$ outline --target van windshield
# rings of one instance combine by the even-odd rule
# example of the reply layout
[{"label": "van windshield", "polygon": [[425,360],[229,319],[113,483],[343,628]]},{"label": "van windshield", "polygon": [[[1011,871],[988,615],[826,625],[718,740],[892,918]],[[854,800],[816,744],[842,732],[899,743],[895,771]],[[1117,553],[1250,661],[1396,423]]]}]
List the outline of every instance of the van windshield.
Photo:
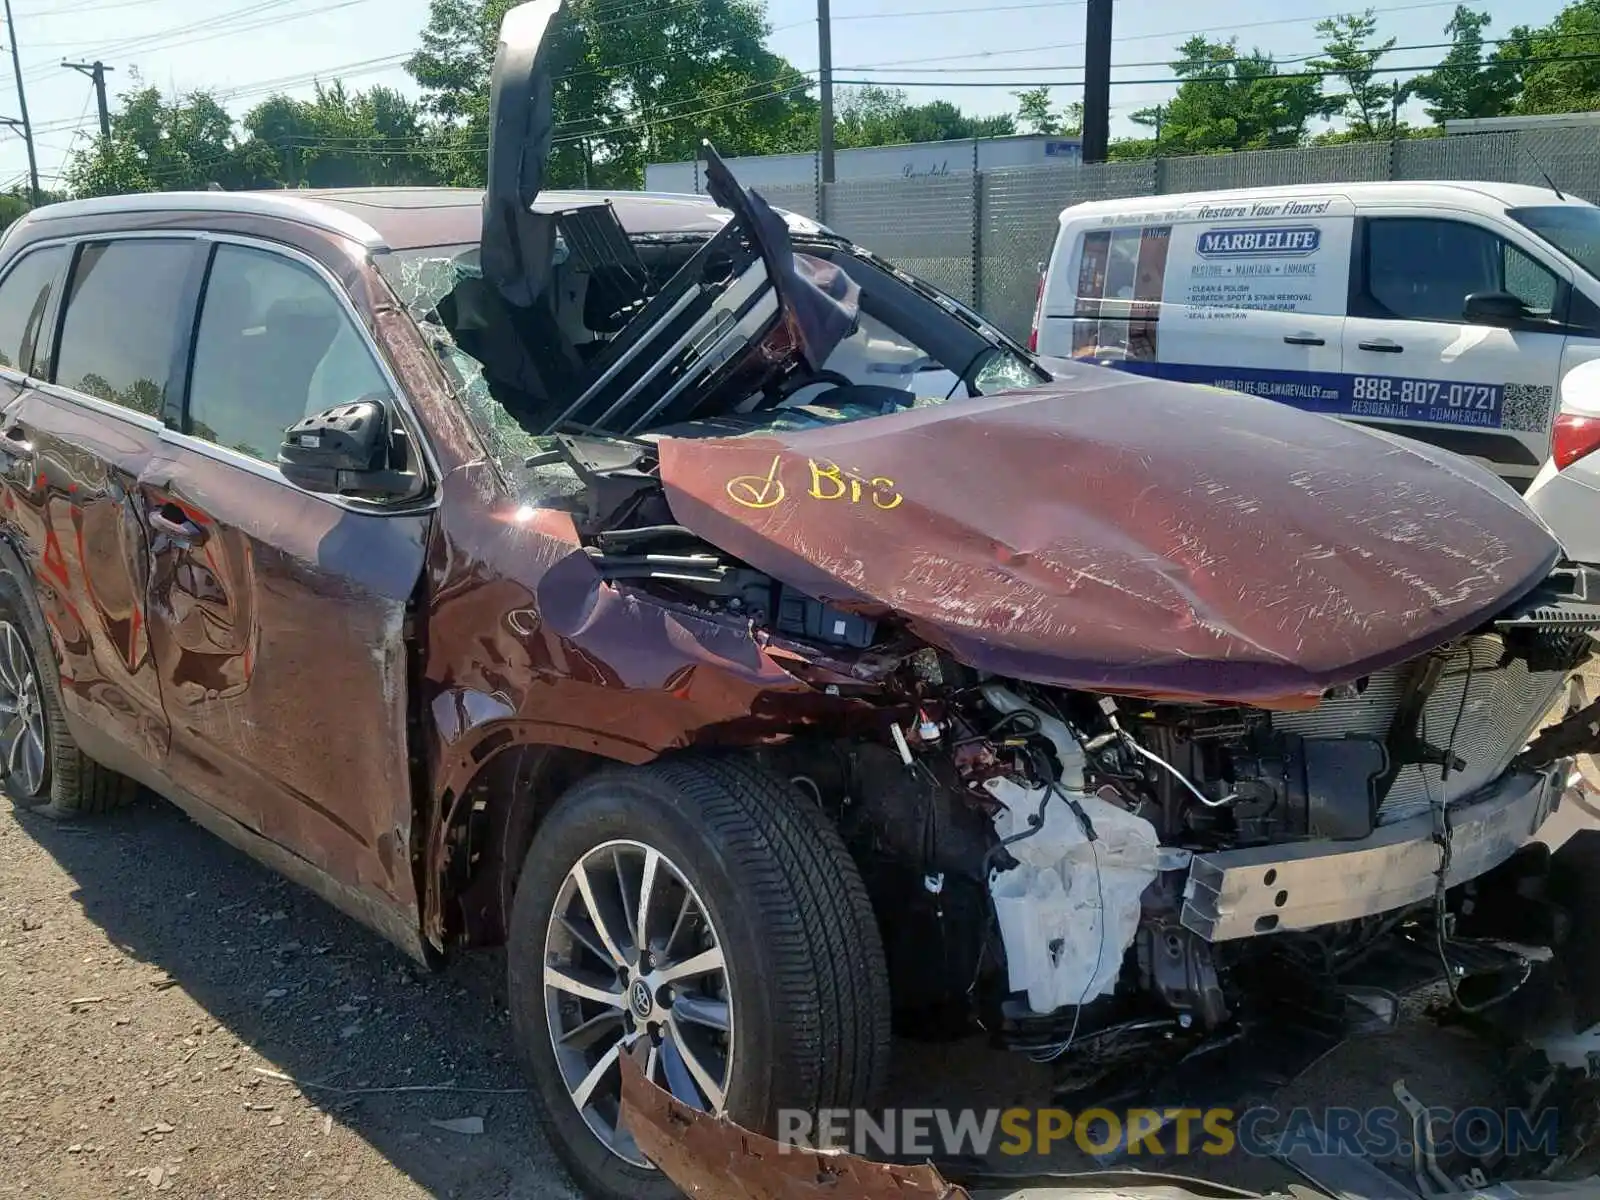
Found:
[{"label": "van windshield", "polygon": [[1511,209],[1507,215],[1573,260],[1589,274],[1600,280],[1600,208],[1584,205],[1552,205]]}]

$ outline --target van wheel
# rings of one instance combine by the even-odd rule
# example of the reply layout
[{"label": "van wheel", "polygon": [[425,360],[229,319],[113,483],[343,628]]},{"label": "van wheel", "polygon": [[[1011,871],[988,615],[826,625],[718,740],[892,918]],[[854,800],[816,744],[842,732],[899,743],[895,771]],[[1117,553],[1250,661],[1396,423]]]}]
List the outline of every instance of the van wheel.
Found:
[{"label": "van wheel", "polygon": [[827,818],[787,781],[740,757],[678,759],[635,768],[610,768],[576,783],[543,821],[521,871],[508,928],[508,991],[515,1033],[556,1151],[586,1194],[599,1200],[663,1200],[679,1193],[643,1156],[620,1121],[619,1051],[645,1038],[649,1078],[684,1102],[769,1134],[777,1129],[779,1111],[865,1106],[884,1080],[889,1052],[890,993],[880,936],[857,868]]},{"label": "van wheel", "polygon": [[10,571],[0,571],[0,778],[15,803],[54,819],[107,812],[132,800],[138,788],[135,782],[92,761],[78,749],[68,730],[61,701],[59,679],[51,646],[31,595]]}]

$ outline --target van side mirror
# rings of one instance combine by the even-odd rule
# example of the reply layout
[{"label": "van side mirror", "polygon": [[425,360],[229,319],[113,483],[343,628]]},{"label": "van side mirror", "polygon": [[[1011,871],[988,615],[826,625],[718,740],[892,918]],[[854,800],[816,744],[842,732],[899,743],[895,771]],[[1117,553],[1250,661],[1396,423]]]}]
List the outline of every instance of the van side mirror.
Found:
[{"label": "van side mirror", "polygon": [[1529,319],[1531,315],[1526,305],[1514,295],[1504,292],[1472,293],[1465,298],[1464,317],[1468,322],[1475,324],[1506,327],[1515,325]]},{"label": "van side mirror", "polygon": [[391,443],[388,408],[378,400],[361,400],[311,415],[287,429],[279,453],[279,466],[286,479],[307,491],[372,499],[400,498],[414,494],[418,483],[417,475],[391,468]]}]

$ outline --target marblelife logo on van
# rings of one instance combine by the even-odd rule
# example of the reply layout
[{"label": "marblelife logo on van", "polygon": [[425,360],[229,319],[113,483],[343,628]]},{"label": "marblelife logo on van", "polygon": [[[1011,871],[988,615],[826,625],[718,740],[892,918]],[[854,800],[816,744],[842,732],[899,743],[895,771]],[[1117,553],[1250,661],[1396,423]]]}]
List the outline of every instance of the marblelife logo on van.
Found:
[{"label": "marblelife logo on van", "polygon": [[1209,230],[1200,234],[1197,243],[1197,253],[1203,258],[1216,259],[1282,257],[1304,257],[1314,254],[1320,247],[1322,230],[1314,226],[1269,228],[1238,228]]}]

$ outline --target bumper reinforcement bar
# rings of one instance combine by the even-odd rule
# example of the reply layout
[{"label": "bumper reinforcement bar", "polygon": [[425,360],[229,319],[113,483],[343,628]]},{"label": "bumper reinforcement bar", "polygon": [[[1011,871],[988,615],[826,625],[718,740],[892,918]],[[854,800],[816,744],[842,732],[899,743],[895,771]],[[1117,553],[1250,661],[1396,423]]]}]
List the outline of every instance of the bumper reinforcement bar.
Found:
[{"label": "bumper reinforcement bar", "polygon": [[[1195,856],[1191,862],[1181,923],[1208,941],[1219,942],[1290,930],[1299,930],[1386,913],[1426,900],[1434,894],[1442,851],[1435,837],[1435,813],[1429,812],[1379,828],[1367,838],[1349,841],[1322,840],[1259,847]],[[1510,772],[1473,796],[1450,805],[1452,856],[1446,884],[1453,885],[1475,878],[1505,861],[1541,827],[1560,801],[1564,772]]]}]

